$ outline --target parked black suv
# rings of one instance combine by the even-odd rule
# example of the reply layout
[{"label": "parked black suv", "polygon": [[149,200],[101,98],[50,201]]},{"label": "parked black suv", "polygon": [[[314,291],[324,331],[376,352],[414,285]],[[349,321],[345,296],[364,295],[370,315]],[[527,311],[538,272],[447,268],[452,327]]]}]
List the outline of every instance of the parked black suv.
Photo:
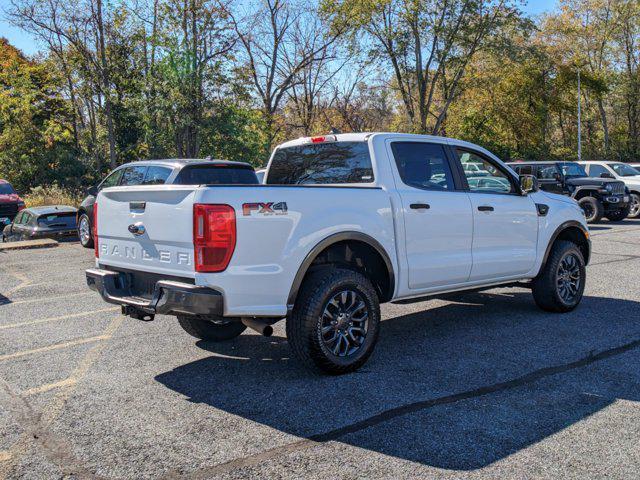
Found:
[{"label": "parked black suv", "polygon": [[150,160],[127,163],[117,168],[104,179],[99,185],[88,189],[87,196],[78,208],[77,227],[81,244],[87,248],[93,248],[93,208],[97,194],[103,188],[119,186],[153,185],[164,184],[192,185],[211,184],[260,184],[252,166],[248,163],[205,159],[169,159],[167,160]]},{"label": "parked black suv", "polygon": [[575,199],[582,208],[589,223],[599,221],[604,216],[612,221],[620,221],[627,217],[630,209],[630,198],[624,182],[607,178],[589,177],[582,166],[574,162],[564,162],[547,161],[543,162],[518,162],[508,164],[520,175],[528,174],[537,176],[541,190],[569,196]]}]

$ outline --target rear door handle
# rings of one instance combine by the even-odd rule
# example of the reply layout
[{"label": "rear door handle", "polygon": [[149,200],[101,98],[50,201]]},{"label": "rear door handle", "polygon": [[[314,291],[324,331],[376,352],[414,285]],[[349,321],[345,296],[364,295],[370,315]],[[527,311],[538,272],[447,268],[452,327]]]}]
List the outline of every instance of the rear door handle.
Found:
[{"label": "rear door handle", "polygon": [[425,203],[413,203],[409,205],[411,209],[430,209],[430,205]]},{"label": "rear door handle", "polygon": [[494,207],[485,205],[481,205],[483,206],[478,206],[478,210],[481,211],[494,211]]}]

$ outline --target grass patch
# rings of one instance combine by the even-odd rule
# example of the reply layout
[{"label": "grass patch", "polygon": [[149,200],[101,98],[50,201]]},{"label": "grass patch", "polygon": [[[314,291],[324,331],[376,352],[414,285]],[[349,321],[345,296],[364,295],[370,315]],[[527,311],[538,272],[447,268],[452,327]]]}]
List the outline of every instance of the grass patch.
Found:
[{"label": "grass patch", "polygon": [[76,207],[81,203],[84,197],[80,192],[73,190],[63,188],[56,184],[53,184],[49,186],[38,186],[31,189],[29,193],[23,197],[27,207],[31,207],[57,205],[66,205]]}]

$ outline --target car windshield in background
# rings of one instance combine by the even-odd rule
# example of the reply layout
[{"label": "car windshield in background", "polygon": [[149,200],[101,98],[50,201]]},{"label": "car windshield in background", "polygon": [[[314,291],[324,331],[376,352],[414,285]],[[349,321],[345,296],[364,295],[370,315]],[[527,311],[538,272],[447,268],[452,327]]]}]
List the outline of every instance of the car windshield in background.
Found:
[{"label": "car windshield in background", "polygon": [[173,183],[183,185],[243,184],[246,185],[254,185],[260,183],[253,169],[235,166],[219,165],[210,165],[206,166],[195,166],[183,168]]},{"label": "car windshield in background", "polygon": [[564,176],[569,177],[586,177],[588,176],[586,172],[582,166],[578,164],[574,163],[559,163],[560,167]]},{"label": "car windshield in background", "polygon": [[624,177],[631,176],[640,176],[640,171],[632,166],[622,163],[609,163],[608,165],[620,176]]},{"label": "car windshield in background", "polygon": [[76,228],[76,212],[65,212],[63,213],[56,213],[47,215],[43,215],[38,218],[38,224],[40,227],[57,228]]},{"label": "car windshield in background", "polygon": [[275,153],[270,165],[267,175],[267,184],[334,184],[357,183],[370,183],[374,181],[372,166],[367,142],[335,142],[294,146],[278,149]]},{"label": "car windshield in background", "polygon": [[14,194],[16,193],[12,186],[10,184],[6,183],[0,183],[0,194],[8,194],[6,195]]}]

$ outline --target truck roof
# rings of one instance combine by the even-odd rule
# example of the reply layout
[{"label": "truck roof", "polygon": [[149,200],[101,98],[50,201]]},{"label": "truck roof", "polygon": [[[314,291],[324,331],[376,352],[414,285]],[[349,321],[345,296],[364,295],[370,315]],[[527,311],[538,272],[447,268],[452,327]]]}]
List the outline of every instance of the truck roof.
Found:
[{"label": "truck roof", "polygon": [[388,137],[393,139],[414,140],[428,140],[437,143],[445,143],[462,147],[466,146],[471,148],[478,149],[478,145],[467,142],[461,140],[448,137],[430,135],[389,132],[363,132],[359,133],[329,134],[309,137],[303,137],[280,144],[278,148],[295,146],[309,143],[311,139],[321,136],[330,137],[335,137],[335,141],[342,142],[363,142],[372,137]]}]

